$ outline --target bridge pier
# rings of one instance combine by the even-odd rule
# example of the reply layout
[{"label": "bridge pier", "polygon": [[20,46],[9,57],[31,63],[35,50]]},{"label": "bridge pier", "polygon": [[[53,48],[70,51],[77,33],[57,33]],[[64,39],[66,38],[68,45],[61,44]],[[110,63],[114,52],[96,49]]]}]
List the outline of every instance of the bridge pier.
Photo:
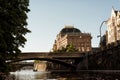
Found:
[{"label": "bridge pier", "polygon": [[34,69],[32,70],[37,71],[46,71],[47,63],[46,61],[41,61],[37,62],[34,62]]}]

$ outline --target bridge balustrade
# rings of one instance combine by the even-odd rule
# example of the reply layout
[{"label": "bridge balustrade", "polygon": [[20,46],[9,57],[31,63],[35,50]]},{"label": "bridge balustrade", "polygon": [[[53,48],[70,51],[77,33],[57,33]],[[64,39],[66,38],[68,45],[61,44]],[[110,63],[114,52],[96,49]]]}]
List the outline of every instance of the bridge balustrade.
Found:
[{"label": "bridge balustrade", "polygon": [[85,53],[78,53],[80,52],[76,53],[77,52],[71,53],[56,53],[42,52],[35,52],[37,53],[33,52],[29,52],[27,53],[21,53],[18,57],[19,59],[32,58],[78,58],[85,55],[83,54]]}]

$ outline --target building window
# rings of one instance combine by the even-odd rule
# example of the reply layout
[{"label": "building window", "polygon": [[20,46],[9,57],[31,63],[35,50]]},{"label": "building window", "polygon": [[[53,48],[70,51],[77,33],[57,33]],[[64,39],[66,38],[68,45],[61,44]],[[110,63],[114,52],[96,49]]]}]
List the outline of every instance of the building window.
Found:
[{"label": "building window", "polygon": [[81,48],[79,46],[79,51],[81,51]]},{"label": "building window", "polygon": [[115,26],[115,23],[113,21],[112,25]]},{"label": "building window", "polygon": [[83,53],[85,50],[83,46],[82,49]]},{"label": "building window", "polygon": [[91,48],[87,47],[87,51],[90,51],[90,49]]},{"label": "building window", "polygon": [[82,38],[82,36],[79,37]]}]

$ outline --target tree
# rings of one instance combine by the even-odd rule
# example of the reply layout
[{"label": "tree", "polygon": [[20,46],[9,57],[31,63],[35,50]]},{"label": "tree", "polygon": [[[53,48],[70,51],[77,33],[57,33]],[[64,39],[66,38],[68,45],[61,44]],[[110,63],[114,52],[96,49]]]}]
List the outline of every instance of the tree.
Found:
[{"label": "tree", "polygon": [[101,50],[104,50],[106,47],[106,35],[104,35],[101,37],[100,46]]},{"label": "tree", "polygon": [[29,4],[29,0],[0,0],[0,72],[9,72],[7,71],[8,67],[7,63],[5,61],[8,59],[13,59],[17,57],[21,52],[22,51],[18,48],[20,47],[24,47],[26,41],[27,41],[25,37],[25,34],[31,31],[26,27],[27,25],[27,14],[30,10],[28,8]]},{"label": "tree", "polygon": [[62,47],[62,49],[55,51],[52,52],[78,52],[78,48],[77,50],[73,45],[74,44],[69,44],[65,47]]}]

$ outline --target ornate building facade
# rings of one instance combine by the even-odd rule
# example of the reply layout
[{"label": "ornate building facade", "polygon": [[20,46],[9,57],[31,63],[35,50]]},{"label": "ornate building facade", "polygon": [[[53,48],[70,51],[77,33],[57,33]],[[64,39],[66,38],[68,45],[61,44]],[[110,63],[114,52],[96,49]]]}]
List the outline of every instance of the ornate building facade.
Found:
[{"label": "ornate building facade", "polygon": [[112,7],[111,16],[107,21],[107,31],[106,36],[107,34],[106,38],[107,42],[106,40],[107,44],[110,44],[119,40],[120,40],[120,11],[116,10],[113,8]]},{"label": "ornate building facade", "polygon": [[72,26],[64,26],[66,27],[62,29],[57,36],[55,42],[53,46],[53,50],[59,50],[63,48],[61,47],[65,47],[69,44],[71,44],[77,49],[81,52],[86,52],[91,51],[92,47],[91,49],[91,40],[92,38],[90,33],[82,33],[79,29],[75,28]]}]

